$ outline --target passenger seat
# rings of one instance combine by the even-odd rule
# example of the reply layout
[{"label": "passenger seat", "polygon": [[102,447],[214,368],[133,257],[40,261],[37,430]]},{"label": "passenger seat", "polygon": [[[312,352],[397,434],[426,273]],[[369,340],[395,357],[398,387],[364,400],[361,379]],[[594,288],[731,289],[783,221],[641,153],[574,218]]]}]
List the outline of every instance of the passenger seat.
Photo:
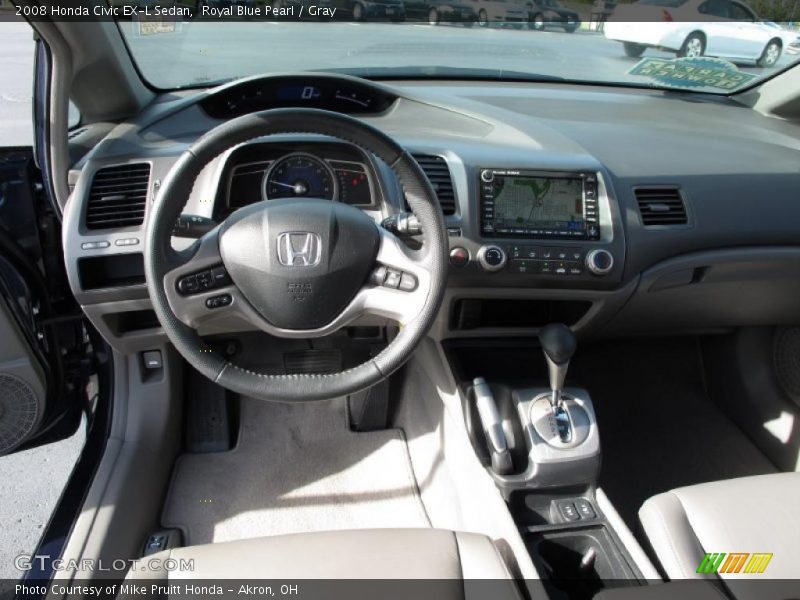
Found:
[{"label": "passenger seat", "polygon": [[671,579],[720,577],[725,581],[744,578],[797,579],[800,574],[800,473],[781,473],[720,481],[675,489],[648,499],[639,510],[639,517],[649,541],[667,576]]}]

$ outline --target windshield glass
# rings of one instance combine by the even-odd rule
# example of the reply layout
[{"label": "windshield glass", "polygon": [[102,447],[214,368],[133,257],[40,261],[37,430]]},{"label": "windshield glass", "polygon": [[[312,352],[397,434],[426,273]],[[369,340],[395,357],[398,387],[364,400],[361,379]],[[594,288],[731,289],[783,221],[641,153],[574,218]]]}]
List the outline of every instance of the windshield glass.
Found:
[{"label": "windshield glass", "polygon": [[[561,80],[726,93],[742,89],[797,62],[798,31],[787,23],[789,14],[759,14],[761,19],[777,21],[777,27],[760,22],[735,20],[731,16],[742,3],[731,0],[644,0],[634,3],[534,0],[274,0],[267,4],[253,0],[192,0],[187,6],[176,0],[164,7],[139,0],[109,0],[119,8],[117,22],[142,75],[154,88],[167,89],[206,86],[251,75],[315,70],[338,72],[373,78],[445,78],[511,80]],[[701,22],[712,12],[717,22]],[[131,9],[130,3],[144,3]]]}]

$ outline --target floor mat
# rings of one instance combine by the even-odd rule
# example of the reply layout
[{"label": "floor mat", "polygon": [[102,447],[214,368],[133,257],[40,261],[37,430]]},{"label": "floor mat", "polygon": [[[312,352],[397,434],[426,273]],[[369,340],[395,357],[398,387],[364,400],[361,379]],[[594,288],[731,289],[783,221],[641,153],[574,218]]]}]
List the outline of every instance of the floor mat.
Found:
[{"label": "floor mat", "polygon": [[582,385],[590,391],[597,414],[603,454],[600,484],[631,530],[638,531],[637,512],[643,502],[652,495],[677,487],[721,479],[776,472],[776,468],[745,435],[708,397],[703,384],[701,365],[695,340],[675,338],[649,342],[630,341],[580,348],[571,366],[568,381]]},{"label": "floor mat", "polygon": [[410,464],[406,442],[400,429],[354,434],[347,426],[346,404],[344,399],[326,402],[284,404],[241,399],[241,425],[237,447],[229,452],[213,454],[184,454],[177,461],[162,518],[163,526],[182,528],[188,545],[309,531],[395,527],[429,527],[430,523],[424,510]]}]

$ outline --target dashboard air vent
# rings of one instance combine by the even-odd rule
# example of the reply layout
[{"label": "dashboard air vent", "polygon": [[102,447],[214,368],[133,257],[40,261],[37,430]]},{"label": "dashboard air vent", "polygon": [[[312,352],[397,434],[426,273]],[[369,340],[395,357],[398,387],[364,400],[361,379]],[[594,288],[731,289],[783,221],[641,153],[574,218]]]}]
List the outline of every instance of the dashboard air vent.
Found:
[{"label": "dashboard air vent", "polygon": [[436,194],[444,215],[453,215],[456,210],[456,202],[453,185],[450,172],[447,163],[444,158],[439,156],[427,155],[413,155],[428,178]]},{"label": "dashboard air vent", "polygon": [[144,219],[150,176],[150,164],[140,163],[103,168],[95,173],[90,190],[85,222],[88,229],[102,229],[141,225]]},{"label": "dashboard air vent", "polygon": [[644,227],[663,225],[685,225],[688,221],[686,209],[682,196],[677,188],[663,187],[656,187],[652,188],[636,188],[634,191]]}]

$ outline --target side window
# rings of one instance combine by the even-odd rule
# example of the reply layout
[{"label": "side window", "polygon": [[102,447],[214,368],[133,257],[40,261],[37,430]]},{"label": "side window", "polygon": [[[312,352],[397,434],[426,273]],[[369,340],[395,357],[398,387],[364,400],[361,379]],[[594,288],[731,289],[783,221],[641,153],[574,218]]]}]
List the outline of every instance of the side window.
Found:
[{"label": "side window", "polygon": [[727,19],[730,15],[730,4],[728,0],[708,0],[698,7],[698,12],[710,16]]},{"label": "side window", "polygon": [[755,14],[746,7],[736,2],[732,2],[730,8],[730,18],[741,21],[757,21]]},{"label": "side window", "polygon": [[33,87],[33,71],[35,47],[31,27],[25,22],[21,20],[2,24],[2,36],[0,36],[0,54],[3,58],[0,62],[0,147],[21,146],[31,146],[33,141],[32,99]]}]

